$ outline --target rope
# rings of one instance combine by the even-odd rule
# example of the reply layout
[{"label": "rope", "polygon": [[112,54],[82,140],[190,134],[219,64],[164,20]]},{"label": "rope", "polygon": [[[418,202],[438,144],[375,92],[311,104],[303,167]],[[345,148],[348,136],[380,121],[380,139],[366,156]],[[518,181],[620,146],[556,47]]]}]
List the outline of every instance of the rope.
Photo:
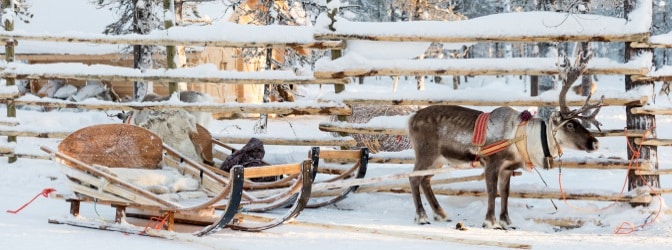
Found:
[{"label": "rope", "polygon": [[150,227],[150,223],[155,222],[153,227],[152,225],[152,229],[159,230],[161,230],[165,225],[170,215],[168,212],[163,216],[154,216],[149,219],[146,226],[145,227],[139,234],[141,235],[146,234],[147,231]]},{"label": "rope", "polygon": [[[567,201],[562,182],[562,165],[559,166],[559,171],[558,178],[560,191],[563,201],[570,207],[581,211],[598,212],[608,209],[616,205],[620,200],[624,193],[628,178],[627,174],[633,169],[633,163],[638,170],[640,162],[636,160],[641,156],[641,143],[636,150],[627,138],[628,138],[627,128],[624,128],[625,136],[628,148],[631,152],[632,156],[629,162],[628,166],[622,187],[615,201],[611,204],[605,207],[597,209],[593,209],[581,208],[574,206]],[[642,228],[655,222],[662,211],[662,198],[659,193],[657,196],[659,200],[659,208],[652,220],[639,225],[635,225],[629,222],[624,222],[614,229],[614,234],[628,234],[639,228]],[[642,181],[652,192],[656,190],[648,184],[642,175],[638,175],[642,180]],[[642,137],[642,143],[648,135],[655,127],[652,127],[646,131]]]},{"label": "rope", "polygon": [[103,216],[100,215],[97,209],[97,203],[98,199],[97,198],[93,198],[93,207],[96,214],[99,218],[101,220],[104,222],[106,222],[106,221]]},{"label": "rope", "polygon": [[[645,222],[639,225],[634,225],[629,222],[623,222],[622,224],[615,228],[614,233],[617,234],[629,234],[635,231],[636,229],[643,228],[656,222],[658,218],[661,213],[663,204],[662,196],[659,194],[656,195],[659,200],[659,206],[658,210],[652,220],[648,222],[648,217]],[[636,151],[634,149],[630,142],[626,140],[628,147],[632,153],[632,158],[631,158],[628,170],[630,170],[630,166],[634,161],[638,170],[639,170],[639,161],[635,162],[641,155],[641,148],[643,143],[640,144]],[[637,174],[637,175],[651,192],[655,192],[655,190],[649,183],[642,175]],[[642,137],[642,142],[644,142],[649,133],[656,127],[654,126],[649,129],[647,129]],[[627,140],[627,129],[625,129],[626,135]]]},{"label": "rope", "polygon": [[36,195],[29,201],[16,210],[7,210],[7,212],[12,214],[16,214],[33,202],[36,198],[37,199],[40,195],[46,197],[44,198],[48,198],[49,194],[57,190],[54,189],[52,188],[46,188]]}]

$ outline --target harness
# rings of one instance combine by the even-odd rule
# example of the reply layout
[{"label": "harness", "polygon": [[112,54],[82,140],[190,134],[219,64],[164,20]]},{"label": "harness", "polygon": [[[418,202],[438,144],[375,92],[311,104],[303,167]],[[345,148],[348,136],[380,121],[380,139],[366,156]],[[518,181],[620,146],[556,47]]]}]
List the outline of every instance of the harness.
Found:
[{"label": "harness", "polygon": [[135,112],[129,112],[129,114],[124,122],[124,123],[129,124],[131,124],[131,122],[134,117]]},{"label": "harness", "polygon": [[[516,147],[524,160],[528,170],[530,170],[534,167],[527,149],[527,137],[526,128],[531,117],[531,114],[527,111],[522,111],[520,117],[521,121],[516,129],[516,133],[514,138],[501,140],[485,146],[485,142],[487,131],[487,123],[490,113],[485,112],[480,114],[477,119],[474,128],[474,133],[472,139],[472,144],[480,148],[478,154],[479,157],[488,156],[504,150],[510,146],[515,144]],[[546,122],[541,121],[540,137],[545,160],[544,165],[545,169],[549,167],[552,157],[548,143],[547,129]],[[557,150],[561,153],[560,149]]]}]

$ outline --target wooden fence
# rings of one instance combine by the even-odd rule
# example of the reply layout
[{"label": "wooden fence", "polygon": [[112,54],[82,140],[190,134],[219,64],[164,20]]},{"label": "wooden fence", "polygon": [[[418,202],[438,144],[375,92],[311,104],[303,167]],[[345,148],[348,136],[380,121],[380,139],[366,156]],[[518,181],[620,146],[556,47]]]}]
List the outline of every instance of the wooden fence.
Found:
[{"label": "wooden fence", "polygon": [[[645,131],[655,131],[655,115],[672,115],[672,109],[646,108],[648,97],[633,89],[639,86],[649,86],[654,81],[672,79],[672,75],[650,72],[653,48],[672,47],[672,43],[650,42],[649,28],[632,32],[626,21],[620,32],[609,34],[593,34],[582,32],[557,35],[526,33],[524,28],[514,35],[480,36],[429,36],[417,33],[426,24],[433,28],[436,23],[415,22],[411,27],[406,23],[386,23],[386,28],[396,31],[394,36],[382,35],[365,28],[352,30],[342,29],[330,30],[326,27],[293,27],[291,32],[302,33],[311,32],[310,40],[303,37],[293,40],[291,35],[282,41],[258,41],[260,34],[273,27],[254,27],[255,36],[247,40],[243,37],[234,40],[210,39],[185,40],[170,32],[160,38],[140,35],[124,36],[82,35],[83,36],[20,34],[9,31],[0,33],[0,38],[7,42],[7,48],[14,46],[16,40],[29,40],[118,44],[191,45],[211,45],[229,47],[302,47],[333,50],[339,50],[348,42],[354,40],[409,42],[545,42],[562,41],[589,42],[625,42],[630,55],[625,63],[589,64],[587,73],[598,74],[626,75],[625,91],[619,96],[606,96],[604,104],[627,107],[628,140],[644,146],[644,151],[635,162],[640,163],[638,169],[630,169],[631,189],[644,186],[636,176],[646,176],[645,180],[654,184],[657,190],[619,197],[615,194],[594,194],[568,193],[567,197],[578,199],[603,200],[617,200],[636,203],[649,203],[652,196],[670,190],[659,187],[658,175],[672,173],[672,171],[658,169],[656,152],[658,146],[672,146],[672,140],[652,137],[642,141]],[[408,60],[407,64],[415,66],[401,68],[382,60],[361,61],[354,67],[342,62],[351,58],[346,54],[316,67],[314,76],[299,76],[284,72],[281,78],[276,73],[262,72],[241,73],[222,71],[203,75],[192,69],[170,69],[143,73],[130,69],[111,68],[114,74],[87,73],[92,67],[72,64],[71,73],[55,72],[47,67],[39,67],[9,62],[0,66],[0,76],[9,79],[38,79],[55,78],[78,79],[206,82],[222,84],[250,83],[261,84],[280,83],[303,84],[336,84],[347,89],[348,77],[376,76],[475,75],[554,75],[559,73],[554,60],[534,58],[510,59]],[[534,97],[515,99],[504,97],[500,100],[476,101],[454,96],[413,96],[400,93],[382,97],[336,93],[322,97],[315,103],[257,104],[228,103],[213,105],[158,105],[138,103],[77,103],[45,99],[33,100],[18,97],[18,92],[10,86],[0,90],[0,98],[10,108],[16,105],[39,105],[49,107],[72,107],[95,110],[179,109],[205,111],[233,110],[252,113],[350,115],[352,105],[423,105],[446,104],[477,106],[558,106],[557,101],[550,101]],[[384,134],[405,135],[405,127],[385,127],[367,124],[352,124],[341,122],[323,122],[319,127],[322,131],[364,134]],[[349,136],[335,138],[326,136],[322,138],[262,138],[266,144],[323,146],[330,145],[352,147],[356,142]],[[61,138],[73,131],[36,132],[22,129],[20,122],[9,113],[7,118],[0,119],[0,136],[27,136],[47,138]],[[564,159],[555,162],[569,168],[628,169],[629,160],[608,159]],[[413,163],[413,155],[379,153],[372,156],[369,163]],[[436,193],[454,195],[485,195],[483,190],[442,189]],[[512,193],[512,197],[535,198],[559,198],[559,193]],[[510,63],[511,60],[535,60],[540,66],[532,70],[522,64]],[[245,143],[249,137],[243,136],[217,138],[230,143]],[[603,131],[598,136],[626,136],[622,131]],[[568,98],[568,105],[582,106],[584,99]],[[0,153],[15,156],[11,147],[0,147]],[[466,24],[458,30],[476,29]],[[597,62],[609,59],[595,58]],[[244,25],[235,29],[247,29]]]}]

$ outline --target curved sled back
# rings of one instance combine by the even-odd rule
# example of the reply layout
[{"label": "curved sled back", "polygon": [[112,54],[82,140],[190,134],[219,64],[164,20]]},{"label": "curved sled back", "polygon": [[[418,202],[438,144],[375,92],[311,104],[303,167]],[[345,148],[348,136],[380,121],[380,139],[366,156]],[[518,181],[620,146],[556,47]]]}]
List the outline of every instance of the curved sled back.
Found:
[{"label": "curved sled back", "polygon": [[199,124],[196,124],[198,136],[197,140],[191,139],[195,142],[194,144],[200,149],[196,151],[201,153],[201,157],[208,163],[214,164],[213,157],[213,153],[212,136],[210,132],[205,128]]},{"label": "curved sled back", "polygon": [[154,169],[158,168],[162,158],[162,141],[159,137],[148,130],[140,127],[126,124],[105,124],[86,127],[76,131],[64,139],[58,146],[58,151],[62,153],[82,161],[88,164],[96,164],[109,167],[132,168],[141,168]]}]

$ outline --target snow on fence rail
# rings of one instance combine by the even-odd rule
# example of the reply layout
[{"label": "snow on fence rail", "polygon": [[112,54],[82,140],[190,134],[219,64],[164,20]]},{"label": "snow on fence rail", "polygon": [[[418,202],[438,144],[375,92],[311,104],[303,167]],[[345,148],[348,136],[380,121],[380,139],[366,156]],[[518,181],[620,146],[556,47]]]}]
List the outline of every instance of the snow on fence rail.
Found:
[{"label": "snow on fence rail", "polygon": [[64,79],[68,80],[135,81],[174,82],[207,83],[232,84],[348,84],[348,79],[315,79],[312,75],[304,76],[299,76],[290,71],[279,70],[256,72],[223,71],[210,64],[189,68],[167,69],[147,69],[143,71],[131,68],[106,65],[87,65],[79,63],[28,64],[13,63],[0,64],[0,77],[20,79]]},{"label": "snow on fence rail", "polygon": [[[355,54],[347,54],[340,58],[326,62],[322,61],[316,65],[315,78],[329,78],[375,76],[415,76],[438,75],[557,75],[559,71],[557,58],[488,58],[466,59],[425,59],[421,60],[387,59],[368,59]],[[626,63],[619,63],[607,58],[594,58],[590,60],[585,73],[593,75],[644,75],[648,73],[652,64],[652,53],[643,53],[633,60]]]},{"label": "snow on fence rail", "polygon": [[[651,23],[651,15],[649,11],[652,7],[651,1],[640,1],[636,9],[629,14],[629,21],[621,18],[584,14],[544,12],[506,13],[485,16],[457,22],[427,21],[375,23],[367,22],[353,22],[338,17],[332,26],[335,30],[330,30],[327,26],[332,23],[326,19],[318,20],[315,38],[319,40],[361,40],[403,42],[431,42],[452,43],[475,42],[533,42],[566,41],[626,42],[639,41],[646,41],[650,33]],[[510,25],[511,15],[515,15],[516,25]]]},{"label": "snow on fence rail", "polygon": [[264,26],[252,25],[244,25],[232,23],[219,22],[213,25],[193,27],[172,27],[166,30],[154,31],[146,35],[135,34],[119,35],[107,35],[95,33],[69,32],[60,34],[40,33],[31,33],[19,31],[0,31],[0,40],[5,42],[17,40],[79,43],[112,44],[157,45],[206,46],[243,48],[282,48],[286,47],[320,49],[340,49],[344,46],[342,41],[316,40],[313,35],[313,28],[308,26],[297,26],[275,25]]},{"label": "snow on fence rail", "polygon": [[201,103],[163,102],[137,102],[119,103],[89,99],[81,102],[75,102],[49,98],[40,98],[25,96],[13,101],[17,105],[32,105],[55,108],[73,108],[93,110],[121,110],[125,111],[138,110],[179,110],[209,112],[238,113],[258,114],[260,113],[271,114],[294,115],[306,115],[310,114],[319,115],[350,115],[352,112],[350,106],[340,103],[292,102],[283,102],[262,104],[256,103],[238,103],[234,102],[224,103],[211,103],[205,104]]},{"label": "snow on fence rail", "polygon": [[[497,90],[502,94],[498,95],[484,95],[484,90],[474,90],[447,92],[429,92],[422,95],[402,93],[388,93],[384,95],[377,95],[370,93],[350,92],[346,91],[339,94],[326,94],[319,99],[321,102],[340,102],[350,105],[454,105],[477,106],[517,106],[521,107],[530,106],[558,106],[557,96],[558,91],[549,91],[538,97],[532,97],[523,95],[504,90]],[[610,106],[643,105],[647,103],[649,97],[635,91],[625,93],[621,92],[614,98],[614,92],[604,93],[598,91],[593,96],[605,95],[604,104]],[[580,97],[576,95],[568,94],[567,101],[567,106],[582,106],[585,102],[585,97]],[[488,96],[488,98],[483,98],[483,96]]]}]

